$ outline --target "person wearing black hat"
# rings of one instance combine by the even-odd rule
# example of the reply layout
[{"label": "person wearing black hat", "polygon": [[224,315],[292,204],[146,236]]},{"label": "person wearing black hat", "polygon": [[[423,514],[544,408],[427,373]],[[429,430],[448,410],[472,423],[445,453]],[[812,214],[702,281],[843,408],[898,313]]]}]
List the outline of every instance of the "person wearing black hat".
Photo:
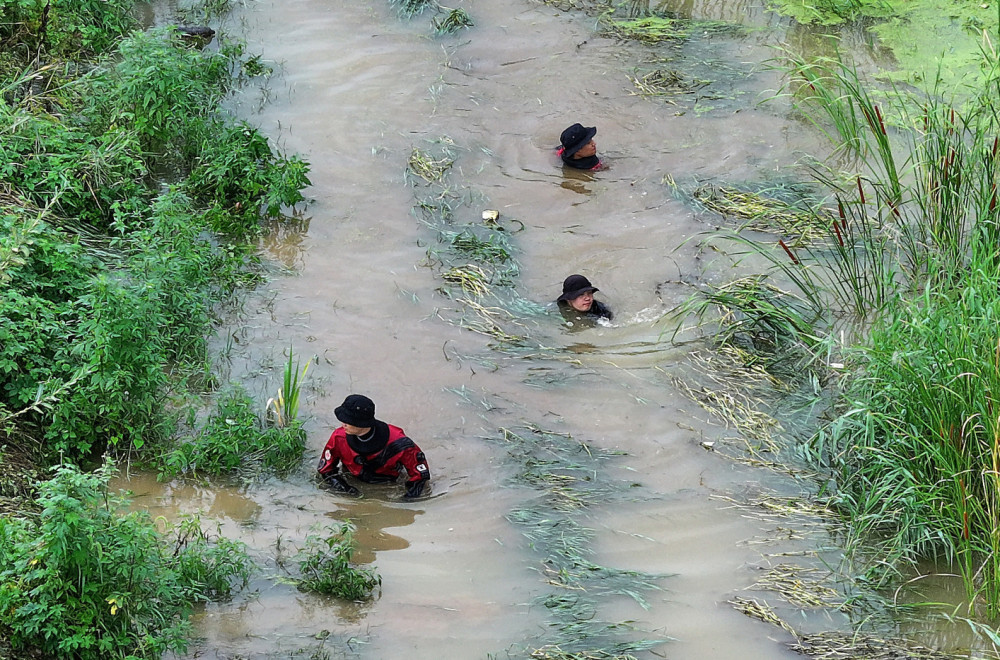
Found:
[{"label": "person wearing black hat", "polygon": [[596,127],[584,127],[579,123],[575,123],[563,131],[560,137],[561,147],[557,150],[564,164],[577,169],[588,170],[597,170],[602,168],[602,163],[596,155],[596,144],[593,139],[597,131]]},{"label": "person wearing black hat", "polygon": [[585,319],[593,321],[602,318],[609,320],[613,319],[613,313],[606,305],[594,299],[593,293],[599,291],[584,275],[575,274],[566,278],[563,284],[563,292],[557,300],[560,310],[567,319]]},{"label": "person wearing black hat", "polygon": [[402,429],[375,418],[375,403],[364,395],[353,394],[346,397],[343,403],[333,411],[335,416],[343,425],[335,430],[326,444],[318,468],[319,475],[336,490],[354,495],[360,494],[358,489],[350,484],[337,468],[342,463],[346,472],[366,483],[394,483],[402,470],[407,474],[405,500],[420,497],[430,477],[425,455],[413,441],[407,437]]}]

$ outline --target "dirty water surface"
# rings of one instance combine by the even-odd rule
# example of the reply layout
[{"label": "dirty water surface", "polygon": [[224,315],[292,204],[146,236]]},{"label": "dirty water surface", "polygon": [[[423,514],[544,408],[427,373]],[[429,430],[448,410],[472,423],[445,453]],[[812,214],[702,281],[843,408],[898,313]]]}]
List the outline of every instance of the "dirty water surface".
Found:
[{"label": "dirty water surface", "polygon": [[[718,223],[679,201],[668,181],[688,190],[702,182],[764,182],[788,177],[804,154],[823,154],[825,145],[781,102],[759,105],[781,85],[777,73],[763,65],[777,44],[830,46],[751,3],[680,3],[675,10],[690,19],[737,22],[747,30],[699,33],[666,49],[601,37],[587,12],[529,1],[462,3],[477,25],[454,36],[434,37],[426,14],[402,21],[384,0],[271,2],[246,2],[222,29],[240,34],[276,68],[270,82],[241,96],[239,112],[313,166],[307,211],[261,243],[279,273],[251,298],[217,342],[222,379],[242,381],[262,403],[277,390],[288,346],[299,356],[314,356],[301,407],[310,438],[302,466],[289,477],[245,486],[158,482],[135,474],[126,485],[157,516],[199,511],[225,534],[245,541],[264,570],[233,602],[208,606],[195,617],[198,641],[184,658],[358,657],[455,658],[526,657],[536,648],[568,647],[580,629],[600,630],[586,649],[647,640],[635,655],[680,660],[794,658],[791,633],[743,615],[730,604],[777,564],[823,567],[839,560],[836,538],[813,520],[791,532],[786,521],[750,514],[740,504],[763,492],[795,497],[812,485],[723,458],[705,449],[729,432],[683,393],[690,347],[671,345],[664,315],[701,281],[730,279],[731,273],[707,269],[696,239]],[[456,226],[479,222],[483,209],[498,210],[519,267],[511,289],[525,311],[516,324],[531,341],[512,347],[468,328],[456,298],[442,294],[440,233],[413,206],[430,188],[404,173],[413,150],[447,150],[455,159],[443,186]],[[318,489],[313,479],[316,458],[336,423],[332,410],[352,391],[374,398],[379,418],[403,427],[427,454],[433,479],[429,498],[405,503],[393,487],[367,487],[359,500]],[[383,587],[370,603],[344,603],[298,592],[284,580],[294,549],[317,527],[347,520],[356,524],[357,560],[376,567]],[[587,275],[616,314],[613,323],[569,328],[551,306],[567,274]],[[554,152],[561,130],[576,121],[597,128],[598,151],[609,169],[587,174],[562,168]],[[641,97],[630,80],[657,68],[670,68],[707,83],[668,97]],[[796,617],[803,630],[851,630],[848,615],[821,609]],[[562,491],[538,486],[554,474],[575,475],[573,501]],[[565,568],[580,565],[599,575],[565,581]]]}]

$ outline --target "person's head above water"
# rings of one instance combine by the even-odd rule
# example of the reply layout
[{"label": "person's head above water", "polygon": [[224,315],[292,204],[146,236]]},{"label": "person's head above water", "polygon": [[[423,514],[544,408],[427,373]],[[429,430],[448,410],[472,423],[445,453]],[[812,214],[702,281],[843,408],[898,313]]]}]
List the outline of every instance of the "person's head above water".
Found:
[{"label": "person's head above water", "polygon": [[560,137],[561,147],[559,152],[564,164],[579,169],[594,169],[602,165],[596,154],[596,144],[593,139],[597,132],[596,127],[585,127],[579,123],[575,123],[564,130]]},{"label": "person's head above water", "polygon": [[362,436],[365,430],[372,428],[375,424],[375,404],[371,399],[363,395],[353,394],[346,397],[343,403],[334,410],[335,417],[344,424],[346,429],[353,434],[357,435],[356,431],[361,431]]},{"label": "person's head above water", "polygon": [[589,312],[593,306],[594,300],[593,293],[600,290],[596,287],[592,286],[591,282],[583,275],[575,274],[566,278],[563,284],[563,292],[557,300],[558,303],[568,305],[579,312]]}]

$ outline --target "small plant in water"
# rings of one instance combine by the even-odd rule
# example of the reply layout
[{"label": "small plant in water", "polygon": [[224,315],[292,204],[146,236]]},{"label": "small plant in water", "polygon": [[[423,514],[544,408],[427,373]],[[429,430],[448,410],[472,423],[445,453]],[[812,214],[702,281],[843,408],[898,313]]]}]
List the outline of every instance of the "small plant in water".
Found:
[{"label": "small plant in water", "polygon": [[276,427],[285,427],[294,423],[298,416],[300,392],[301,388],[300,379],[305,379],[311,360],[299,372],[299,361],[294,359],[294,352],[290,346],[283,376],[283,385],[279,389],[276,397],[268,400],[266,407]]},{"label": "small plant in water", "polygon": [[435,7],[439,6],[436,0],[390,0],[390,5],[395,7],[398,13],[401,17],[408,18],[420,13],[429,8]]},{"label": "small plant in water", "polygon": [[432,18],[432,24],[437,34],[441,35],[454,33],[464,28],[470,28],[475,25],[472,19],[464,9],[454,9],[449,11],[448,15],[444,19]]},{"label": "small plant in water", "polygon": [[332,526],[326,529],[325,534],[311,534],[307,536],[305,546],[296,554],[302,576],[298,581],[298,587],[303,590],[330,595],[349,600],[364,600],[371,597],[375,589],[381,585],[381,577],[372,569],[358,567],[351,562],[354,550],[353,525],[346,522],[336,526]]},{"label": "small plant in water", "polygon": [[293,419],[280,427],[271,425],[260,417],[257,405],[241,386],[234,386],[221,394],[216,410],[204,427],[194,438],[177,446],[164,457],[160,476],[172,476],[185,472],[199,472],[212,475],[237,474],[248,476],[269,469],[283,474],[297,465],[305,445],[305,433],[298,421]]}]

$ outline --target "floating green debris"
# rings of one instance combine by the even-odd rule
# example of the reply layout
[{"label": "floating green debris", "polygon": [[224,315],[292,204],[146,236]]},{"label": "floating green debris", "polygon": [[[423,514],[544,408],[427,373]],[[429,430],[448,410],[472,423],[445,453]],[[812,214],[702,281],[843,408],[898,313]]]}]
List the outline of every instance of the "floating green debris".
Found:
[{"label": "floating green debris", "polygon": [[475,265],[467,264],[465,265],[452,267],[445,271],[441,275],[442,279],[446,282],[459,285],[463,292],[478,296],[485,296],[489,291],[490,276],[480,267]]},{"label": "floating green debris", "polygon": [[428,153],[414,147],[408,160],[408,171],[430,183],[441,180],[454,163],[454,159],[447,155],[443,156],[439,158],[435,158]]},{"label": "floating green debris", "polygon": [[747,589],[775,591],[791,604],[805,608],[845,608],[842,596],[839,592],[823,583],[824,578],[816,568],[789,564],[780,564],[769,569],[763,577]]},{"label": "floating green debris", "polygon": [[510,247],[502,235],[492,234],[486,239],[481,238],[468,229],[459,233],[445,234],[445,237],[456,250],[472,257],[482,262],[496,264],[504,264],[512,261]]},{"label": "floating green debris", "polygon": [[651,16],[629,20],[610,20],[605,23],[602,35],[625,40],[639,41],[648,44],[656,44],[669,41],[678,41],[686,38],[689,34],[688,23],[683,23],[666,17]]},{"label": "floating green debris", "polygon": [[799,635],[798,641],[790,646],[792,650],[807,656],[821,658],[850,658],[854,660],[953,660],[970,657],[969,653],[951,654],[938,651],[902,640],[884,639],[869,635],[861,635],[854,633],[828,632],[824,633]]},{"label": "floating green debris", "polygon": [[409,18],[422,12],[429,8],[435,8],[439,7],[438,3],[434,0],[390,0],[390,5],[396,8],[398,15],[405,18]]},{"label": "floating green debris", "polygon": [[438,35],[452,34],[464,28],[472,28],[475,24],[469,14],[463,9],[451,9],[444,19],[432,18],[432,24],[435,30]]},{"label": "floating green debris", "polygon": [[758,602],[757,600],[740,597],[736,597],[728,602],[738,611],[749,617],[778,626],[793,635],[796,634],[794,629],[777,615],[771,607],[765,602]]},{"label": "floating green debris", "polygon": [[638,90],[637,95],[647,97],[653,96],[658,97],[690,93],[707,85],[708,81],[689,78],[679,71],[657,69],[642,76],[628,76],[629,79]]},{"label": "floating green debris", "polygon": [[747,220],[740,228],[768,232],[779,232],[793,237],[789,242],[793,247],[805,242],[811,242],[827,239],[831,233],[829,229],[834,219],[829,212],[822,210],[818,213],[799,205],[795,205],[780,199],[770,198],[760,193],[726,186],[703,185],[693,191],[692,197],[707,208],[723,215]]}]

